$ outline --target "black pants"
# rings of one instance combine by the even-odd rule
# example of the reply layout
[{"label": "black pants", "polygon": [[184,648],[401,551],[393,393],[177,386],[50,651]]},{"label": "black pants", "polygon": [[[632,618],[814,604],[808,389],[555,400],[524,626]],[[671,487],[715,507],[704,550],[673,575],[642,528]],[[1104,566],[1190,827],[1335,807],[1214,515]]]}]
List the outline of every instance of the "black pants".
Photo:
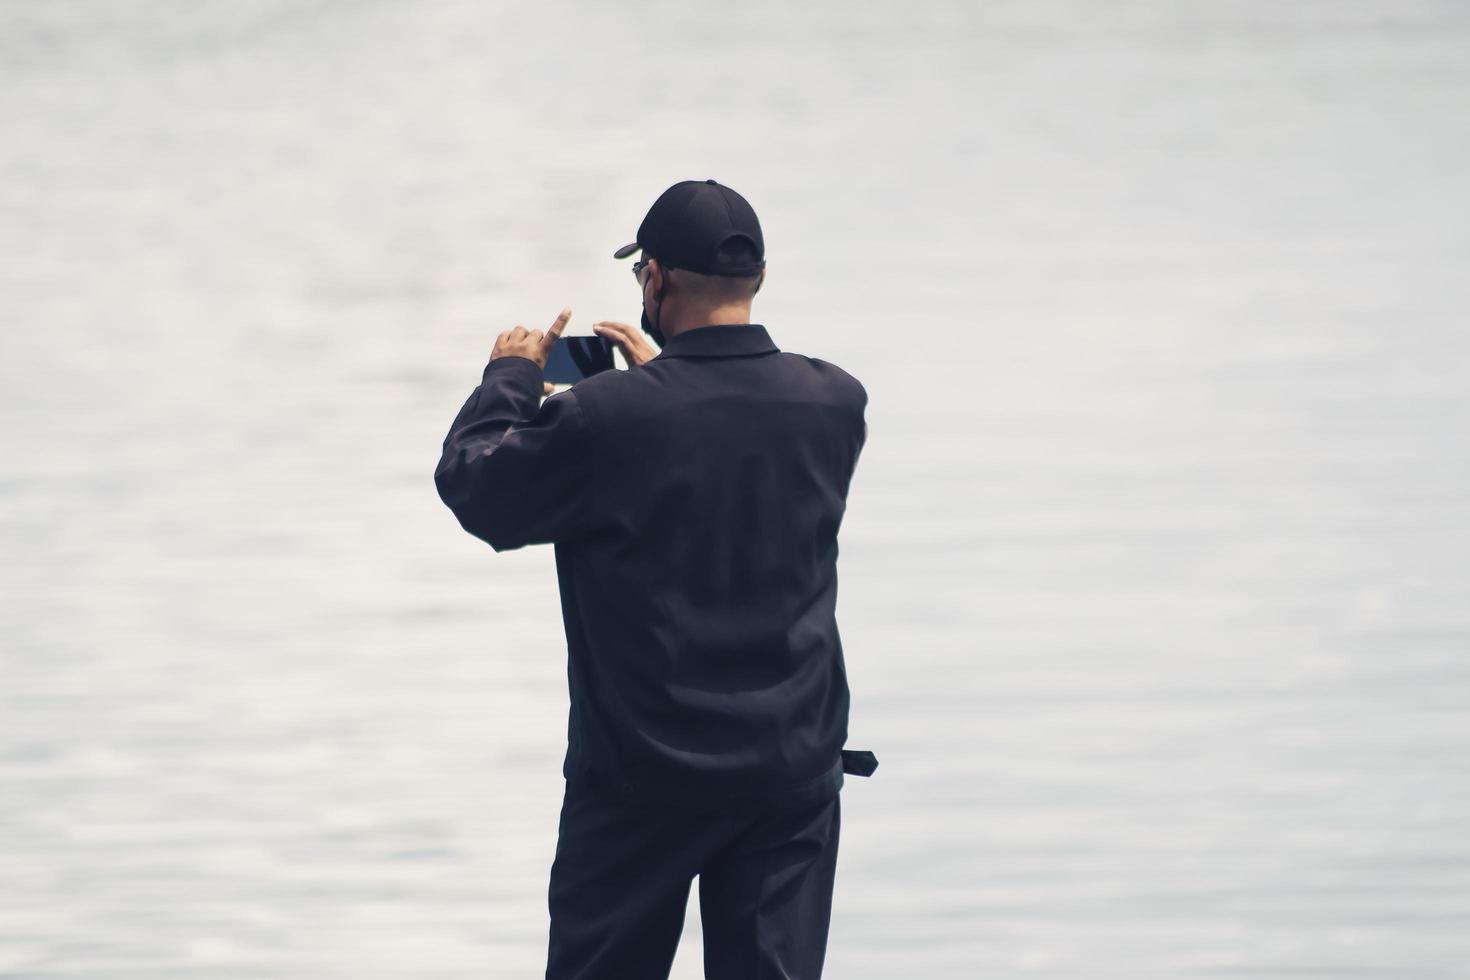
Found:
[{"label": "black pants", "polygon": [[667,980],[683,926],[692,880],[698,875],[706,980],[819,980],[825,958],[840,828],[840,796],[816,805],[755,817],[712,816],[674,809],[631,806],[603,794],[592,785],[575,779],[567,782],[549,888],[551,922],[547,980]]}]

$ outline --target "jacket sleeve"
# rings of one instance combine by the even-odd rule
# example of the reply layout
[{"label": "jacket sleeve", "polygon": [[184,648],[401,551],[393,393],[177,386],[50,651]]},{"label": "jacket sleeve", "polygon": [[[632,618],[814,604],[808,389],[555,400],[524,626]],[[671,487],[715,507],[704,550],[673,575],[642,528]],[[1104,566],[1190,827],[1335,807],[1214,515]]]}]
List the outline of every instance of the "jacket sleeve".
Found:
[{"label": "jacket sleeve", "polygon": [[593,472],[595,442],[588,421],[571,389],[558,392],[537,405],[542,396],[543,371],[534,361],[519,355],[491,359],[478,386],[457,415],[444,442],[434,479],[439,495],[467,532],[486,542],[497,552],[537,543],[552,543],[580,536],[595,528]]}]

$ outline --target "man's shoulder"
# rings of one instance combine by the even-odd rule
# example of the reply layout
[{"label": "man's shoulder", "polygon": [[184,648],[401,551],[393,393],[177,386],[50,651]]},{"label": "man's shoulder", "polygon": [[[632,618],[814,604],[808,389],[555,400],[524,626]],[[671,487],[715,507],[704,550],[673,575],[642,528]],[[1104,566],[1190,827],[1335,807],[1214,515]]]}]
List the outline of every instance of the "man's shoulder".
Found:
[{"label": "man's shoulder", "polygon": [[809,355],[792,352],[783,352],[783,356],[798,359],[822,381],[846,395],[860,407],[866,405],[868,398],[867,390],[860,380],[843,368],[832,361]]},{"label": "man's shoulder", "polygon": [[635,390],[645,384],[647,379],[641,375],[643,368],[635,367],[627,369],[611,369],[600,371],[578,381],[566,390],[577,394],[583,401],[592,400],[597,401],[616,398]]},{"label": "man's shoulder", "polygon": [[644,373],[645,367],[603,370],[580,380],[557,394],[565,394],[575,398],[581,410],[591,418],[601,420],[620,411],[620,407],[641,404],[646,400],[649,384],[652,379]]},{"label": "man's shoulder", "polygon": [[[656,360],[642,366],[627,369],[602,371],[579,381],[566,391],[575,393],[583,406],[591,402],[594,411],[600,406],[610,406],[626,400],[639,401],[653,388],[661,387],[660,372],[677,371],[684,364],[676,359],[665,361]],[[861,408],[867,401],[867,390],[856,377],[832,361],[796,352],[779,351],[771,355],[771,363],[782,365],[787,372],[808,377],[800,379],[804,386],[814,381],[818,390],[825,390]],[[788,375],[785,384],[798,380]]]}]

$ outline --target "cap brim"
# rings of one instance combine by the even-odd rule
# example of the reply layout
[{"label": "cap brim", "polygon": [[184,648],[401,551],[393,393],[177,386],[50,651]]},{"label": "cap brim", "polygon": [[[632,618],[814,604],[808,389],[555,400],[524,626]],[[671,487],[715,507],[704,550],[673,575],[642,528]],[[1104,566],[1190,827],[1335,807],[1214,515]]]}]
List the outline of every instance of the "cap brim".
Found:
[{"label": "cap brim", "polygon": [[621,259],[626,258],[641,247],[637,242],[633,242],[618,249],[613,254],[615,259]]}]

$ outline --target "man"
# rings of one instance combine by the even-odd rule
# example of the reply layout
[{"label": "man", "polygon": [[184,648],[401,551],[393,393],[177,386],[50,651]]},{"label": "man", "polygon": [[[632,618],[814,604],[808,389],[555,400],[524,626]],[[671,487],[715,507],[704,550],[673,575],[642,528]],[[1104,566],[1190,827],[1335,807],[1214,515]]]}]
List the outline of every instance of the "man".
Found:
[{"label": "man", "polygon": [[820,978],[829,927],[844,773],[870,775],[878,763],[872,752],[845,750],[850,695],[835,617],[837,538],[851,479],[866,436],[866,391],[856,379],[829,362],[779,350],[763,325],[749,322],[752,299],[765,279],[764,240],[754,210],[738,193],[711,180],[678,182],[656,200],[621,259],[642,250],[633,270],[643,295],[643,327],[660,352],[627,325],[604,321],[595,328],[617,344],[631,367],[598,373],[554,395],[542,377],[547,355],[571,316],[565,309],[545,333],[518,326],[499,335],[482,378],[450,428],[435,475],[438,492],[465,529],[499,552],[536,543],[554,544],[568,654],[570,704],[565,794],[550,879],[548,980],[646,980],[667,977],[681,933],[692,880],[698,875],[707,978]]}]

